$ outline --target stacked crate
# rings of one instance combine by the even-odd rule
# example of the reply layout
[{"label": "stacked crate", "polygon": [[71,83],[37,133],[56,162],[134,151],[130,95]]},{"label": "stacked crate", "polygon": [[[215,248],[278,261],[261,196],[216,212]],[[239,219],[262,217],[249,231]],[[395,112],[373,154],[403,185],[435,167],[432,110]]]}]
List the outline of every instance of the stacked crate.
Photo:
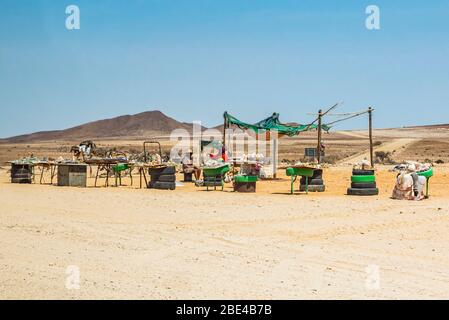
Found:
[{"label": "stacked crate", "polygon": [[32,183],[33,173],[33,168],[31,165],[27,164],[11,164],[11,183],[24,183],[28,184]]},{"label": "stacked crate", "polygon": [[176,170],[175,166],[166,166],[168,167],[149,168],[150,181],[148,185],[148,188],[168,190],[175,190],[176,186]]},{"label": "stacked crate", "polygon": [[[322,173],[323,175],[323,170],[321,169],[315,169],[313,173],[313,176],[308,178],[308,191],[311,192],[323,192],[325,191],[325,187],[323,178]],[[300,191],[306,191],[306,177],[302,176],[300,180]]]}]

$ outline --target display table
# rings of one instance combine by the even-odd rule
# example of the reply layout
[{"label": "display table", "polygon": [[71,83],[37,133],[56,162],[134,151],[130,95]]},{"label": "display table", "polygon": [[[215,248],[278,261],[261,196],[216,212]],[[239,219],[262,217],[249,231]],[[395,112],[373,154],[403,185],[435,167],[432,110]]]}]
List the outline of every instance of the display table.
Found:
[{"label": "display table", "polygon": [[312,177],[314,172],[317,168],[315,168],[304,166],[291,166],[293,167],[288,167],[286,170],[286,175],[291,177],[291,194],[295,193],[294,192],[294,183],[296,180],[298,176],[303,177],[305,177],[306,184],[305,187],[306,195],[308,192],[308,182],[310,177]]},{"label": "display table", "polygon": [[221,166],[212,168],[210,167],[203,167],[203,171],[204,183],[205,186],[207,191],[209,190],[209,186],[213,186],[215,191],[217,186],[221,186],[221,191],[223,191],[224,187],[224,177],[226,173],[230,170],[229,164],[226,164]]}]

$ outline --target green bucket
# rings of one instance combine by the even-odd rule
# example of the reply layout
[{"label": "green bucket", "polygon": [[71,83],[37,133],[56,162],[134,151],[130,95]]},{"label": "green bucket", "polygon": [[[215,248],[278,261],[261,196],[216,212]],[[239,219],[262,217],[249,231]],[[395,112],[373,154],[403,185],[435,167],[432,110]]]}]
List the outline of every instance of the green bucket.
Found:
[{"label": "green bucket", "polygon": [[431,168],[425,171],[419,172],[417,172],[418,177],[419,176],[423,176],[427,178],[429,178],[433,176],[433,168]]}]

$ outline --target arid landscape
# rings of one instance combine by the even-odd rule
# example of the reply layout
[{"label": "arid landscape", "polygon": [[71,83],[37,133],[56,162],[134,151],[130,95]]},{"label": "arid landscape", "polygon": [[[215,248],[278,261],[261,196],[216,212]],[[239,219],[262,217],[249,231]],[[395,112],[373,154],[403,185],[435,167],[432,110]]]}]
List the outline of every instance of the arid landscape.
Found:
[{"label": "arid landscape", "polygon": [[[142,189],[125,177],[121,187],[93,187],[93,178],[88,178],[88,188],[60,187],[37,183],[26,185],[10,183],[7,161],[33,154],[38,157],[70,158],[69,147],[86,138],[94,139],[99,146],[116,147],[121,150],[141,149],[143,139],[157,137],[167,152],[172,144],[165,131],[153,132],[140,128],[136,137],[125,130],[121,137],[69,136],[74,132],[42,134],[4,140],[0,144],[0,201],[1,205],[0,234],[0,299],[90,299],[94,298],[143,299],[271,299],[324,298],[357,299],[375,298],[384,299],[446,298],[449,291],[449,239],[446,232],[449,227],[449,188],[449,126],[392,129],[378,129],[374,131],[375,151],[388,154],[388,163],[378,164],[376,178],[381,194],[371,197],[351,197],[345,195],[350,179],[352,164],[368,156],[367,131],[336,131],[323,136],[329,163],[323,171],[327,192],[289,195],[289,178],[279,169],[278,179],[258,182],[256,194],[233,193],[231,184],[226,184],[224,192],[206,190],[184,182],[174,191]],[[432,161],[435,165],[435,176],[430,179],[430,198],[422,201],[399,201],[390,199],[396,173],[390,171],[392,164],[404,160]],[[303,158],[305,147],[315,147],[316,132],[309,132],[294,138],[280,139],[280,160],[294,161]],[[67,289],[68,266],[76,266],[80,273],[80,289]],[[369,286],[373,270],[379,273],[378,287]],[[50,181],[46,172],[44,182]]]}]

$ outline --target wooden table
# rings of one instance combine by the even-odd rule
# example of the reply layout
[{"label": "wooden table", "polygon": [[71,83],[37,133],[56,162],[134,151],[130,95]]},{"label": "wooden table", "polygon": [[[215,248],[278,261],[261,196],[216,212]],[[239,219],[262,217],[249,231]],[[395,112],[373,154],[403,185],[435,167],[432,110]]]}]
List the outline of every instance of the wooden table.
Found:
[{"label": "wooden table", "polygon": [[43,184],[43,176],[45,169],[49,170],[50,172],[50,184],[53,184],[53,180],[55,176],[56,176],[58,163],[54,161],[39,161],[26,163],[22,163],[11,161],[6,162],[10,164],[21,165],[26,165],[30,166],[31,169],[32,167],[32,179],[35,183],[36,181],[35,177],[36,175],[35,168],[39,168],[40,169],[39,180],[39,184]]},{"label": "wooden table", "polygon": [[[97,165],[97,167],[94,186],[96,187],[99,174],[99,172],[103,170],[106,171],[105,186],[109,186],[109,174],[113,171],[112,167],[118,164],[123,163],[128,164],[127,160],[112,158],[111,159],[107,158],[103,158],[101,159],[90,159],[83,161],[87,164],[90,165]],[[115,172],[114,174],[116,178],[115,184],[117,187],[117,176]],[[132,184],[132,173],[131,175],[132,168],[130,170],[131,182]]]},{"label": "wooden table", "polygon": [[57,169],[58,163],[54,162],[39,162],[35,164],[34,165],[34,166],[39,167],[41,172],[40,173],[40,178],[39,183],[42,184],[43,176],[43,174],[45,170],[46,169],[50,171],[50,184],[53,184],[53,179],[57,172]]}]

